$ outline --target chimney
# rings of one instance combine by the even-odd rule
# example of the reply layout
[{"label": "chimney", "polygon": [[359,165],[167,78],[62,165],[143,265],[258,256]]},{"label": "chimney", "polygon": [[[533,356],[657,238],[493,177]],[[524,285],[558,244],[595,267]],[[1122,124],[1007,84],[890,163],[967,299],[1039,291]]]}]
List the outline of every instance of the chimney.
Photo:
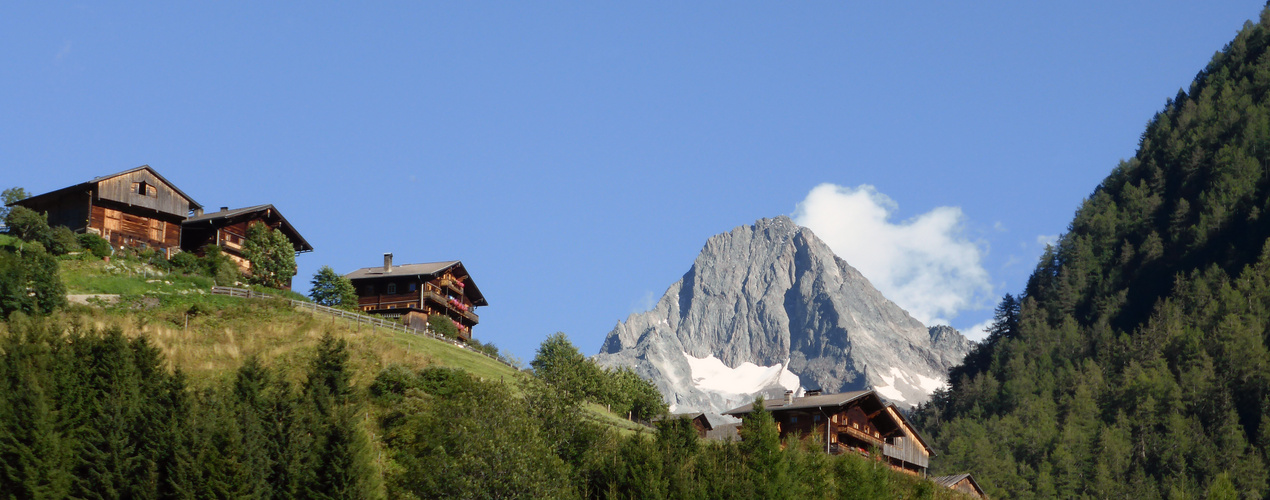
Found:
[{"label": "chimney", "polygon": [[792,402],[794,392],[791,390],[787,390],[784,394],[784,398],[785,404],[791,404]]},{"label": "chimney", "polygon": [[386,273],[391,271],[393,257],[393,253],[385,253],[384,258],[383,271]]},{"label": "chimney", "polygon": [[808,389],[805,394],[805,396],[818,396],[822,394],[822,390],[820,389]]},{"label": "chimney", "polygon": [[222,206],[221,208],[220,206],[220,211],[223,212],[227,211],[228,209],[228,207],[226,206]]},{"label": "chimney", "polygon": [[196,208],[194,211],[194,215],[195,217],[200,216],[202,216],[204,212],[202,208]]}]

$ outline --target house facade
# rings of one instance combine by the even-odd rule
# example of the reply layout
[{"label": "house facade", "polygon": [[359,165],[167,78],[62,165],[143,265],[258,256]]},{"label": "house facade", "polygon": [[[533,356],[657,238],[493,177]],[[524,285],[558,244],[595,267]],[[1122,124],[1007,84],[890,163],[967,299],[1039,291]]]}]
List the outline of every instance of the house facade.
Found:
[{"label": "house facade", "polygon": [[454,323],[462,340],[472,339],[472,328],[480,321],[475,309],[489,305],[460,260],[419,264],[393,265],[392,253],[384,254],[384,266],[359,269],[346,275],[353,285],[359,298],[358,307],[364,312],[401,320],[406,325],[421,329],[425,328],[430,315],[443,315]]},{"label": "house facade", "polygon": [[[764,408],[772,414],[783,440],[797,435],[805,439],[815,435],[821,439],[827,452],[834,454],[852,452],[887,462],[893,469],[924,476],[933,452],[917,432],[894,406],[886,403],[872,390],[823,395],[818,391],[810,391],[803,397],[794,397],[792,392],[787,392],[784,399],[765,401]],[[742,418],[752,413],[754,409],[752,403],[723,413]]]},{"label": "house facade", "polygon": [[202,253],[202,249],[209,245],[219,245],[226,255],[238,265],[241,272],[250,273],[251,265],[242,252],[247,233],[247,228],[253,224],[264,224],[274,230],[279,231],[288,238],[297,253],[311,252],[313,248],[273,205],[267,204],[235,209],[223,207],[217,212],[205,213],[200,209],[181,223],[182,233],[180,245],[183,251]]},{"label": "house facade", "polygon": [[14,203],[48,215],[49,226],[65,226],[76,232],[85,232],[97,234],[108,240],[113,247],[155,248],[169,256],[181,246],[181,223],[194,211],[203,207],[147,165],[139,167],[28,198]]}]

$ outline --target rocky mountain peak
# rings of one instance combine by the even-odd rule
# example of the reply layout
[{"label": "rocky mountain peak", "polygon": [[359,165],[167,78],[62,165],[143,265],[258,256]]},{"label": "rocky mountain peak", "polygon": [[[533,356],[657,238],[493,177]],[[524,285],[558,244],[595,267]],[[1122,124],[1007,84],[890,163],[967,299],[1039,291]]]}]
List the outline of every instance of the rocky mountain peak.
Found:
[{"label": "rocky mountain peak", "polygon": [[963,358],[971,343],[950,327],[928,328],[881,295],[863,275],[835,255],[812,231],[783,216],[756,221],[709,238],[687,274],[672,284],[652,310],[632,315],[612,329],[595,360],[603,366],[629,366],[656,384],[676,411],[723,411],[750,401],[756,393],[815,388],[837,392],[873,387],[897,404],[910,405],[926,400],[933,389],[943,384],[947,369]]}]

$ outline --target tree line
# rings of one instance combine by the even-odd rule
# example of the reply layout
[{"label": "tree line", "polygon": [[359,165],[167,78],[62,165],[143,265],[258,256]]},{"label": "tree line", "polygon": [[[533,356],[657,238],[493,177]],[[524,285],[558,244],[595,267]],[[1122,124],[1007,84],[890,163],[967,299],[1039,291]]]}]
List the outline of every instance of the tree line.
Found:
[{"label": "tree line", "polygon": [[1138,498],[1263,498],[1270,492],[1270,216],[1270,13],[1267,9],[1256,24],[1248,23],[1212,61],[1149,122],[1134,158],[1121,162],[1079,207],[1067,233],[1043,255],[1020,297],[1007,295],[998,308],[989,336],[951,374],[951,385],[916,414],[943,456],[937,466],[945,471],[972,470],[991,495],[1014,498],[1091,497]]}]

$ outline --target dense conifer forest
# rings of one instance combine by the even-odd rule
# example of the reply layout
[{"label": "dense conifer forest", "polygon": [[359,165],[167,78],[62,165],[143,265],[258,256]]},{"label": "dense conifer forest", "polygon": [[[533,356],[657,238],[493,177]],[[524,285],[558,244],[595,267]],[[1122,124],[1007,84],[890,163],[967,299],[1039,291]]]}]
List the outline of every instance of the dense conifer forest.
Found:
[{"label": "dense conifer forest", "polygon": [[1095,497],[1100,498],[1261,498],[1267,495],[1267,456],[1270,446],[1270,171],[1270,10],[1255,24],[1250,23],[1148,123],[1135,157],[1120,163],[1080,206],[1066,233],[1045,253],[1021,294],[1001,301],[989,336],[951,374],[951,387],[919,411],[918,418],[943,454],[936,467],[946,471],[972,470],[990,495],[1005,498]]}]

